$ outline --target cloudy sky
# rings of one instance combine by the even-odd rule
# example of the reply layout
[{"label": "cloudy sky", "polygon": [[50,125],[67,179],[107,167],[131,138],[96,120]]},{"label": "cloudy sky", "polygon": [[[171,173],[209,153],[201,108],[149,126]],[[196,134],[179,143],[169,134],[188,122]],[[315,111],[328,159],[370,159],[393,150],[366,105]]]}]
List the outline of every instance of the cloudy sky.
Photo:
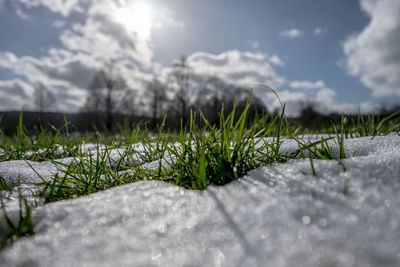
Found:
[{"label": "cloudy sky", "polygon": [[[173,62],[182,55],[188,56],[188,63],[197,74],[207,76],[216,75],[228,83],[249,87],[255,84],[263,84],[275,88],[282,100],[288,104],[290,112],[296,113],[297,102],[315,101],[321,111],[357,112],[359,108],[366,113],[381,105],[400,104],[400,0],[183,0],[0,0],[0,110],[20,110],[23,106],[27,107],[38,84],[43,83],[56,97],[56,104],[48,108],[64,111],[78,111],[87,96],[87,88],[95,73],[107,62],[112,62],[139,95],[144,82],[151,80],[154,75],[161,79],[165,78]],[[257,93],[276,108],[278,103],[271,94],[257,89]]]}]

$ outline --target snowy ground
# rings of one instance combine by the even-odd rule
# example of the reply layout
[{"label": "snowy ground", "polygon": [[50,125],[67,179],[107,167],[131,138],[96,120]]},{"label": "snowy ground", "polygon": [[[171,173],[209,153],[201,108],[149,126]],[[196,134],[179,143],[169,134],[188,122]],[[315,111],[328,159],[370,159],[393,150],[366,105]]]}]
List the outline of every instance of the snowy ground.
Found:
[{"label": "snowy ground", "polygon": [[[313,177],[309,160],[293,160],[256,169],[243,178],[222,187],[210,187],[205,191],[191,191],[158,181],[143,181],[111,189],[80,198],[52,203],[37,207],[33,212],[36,235],[22,238],[0,252],[0,266],[264,266],[400,266],[400,138],[397,134],[384,137],[348,139],[344,142],[347,154],[356,156],[343,160],[346,170],[335,161],[314,160],[317,176]],[[0,162],[0,175],[12,182],[19,178],[27,186],[38,178],[25,161]],[[32,163],[33,167],[44,177],[51,177],[54,167],[51,163]],[[282,149],[289,151],[297,148],[296,143],[286,139]],[[342,192],[347,181],[349,193],[346,197]]]}]

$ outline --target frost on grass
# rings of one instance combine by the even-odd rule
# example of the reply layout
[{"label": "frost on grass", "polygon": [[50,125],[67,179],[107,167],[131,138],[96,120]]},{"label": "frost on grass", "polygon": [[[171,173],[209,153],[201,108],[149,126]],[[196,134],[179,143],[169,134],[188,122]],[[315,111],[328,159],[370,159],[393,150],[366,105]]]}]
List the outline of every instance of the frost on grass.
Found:
[{"label": "frost on grass", "polygon": [[[309,160],[291,160],[285,163],[274,164],[251,171],[243,178],[221,187],[209,187],[204,191],[189,190],[158,181],[142,181],[103,191],[80,198],[46,204],[33,210],[36,235],[22,238],[0,252],[0,265],[55,266],[152,266],[323,266],[400,266],[400,178],[400,136],[390,135],[386,137],[345,139],[346,154],[352,156],[343,160],[346,171],[337,161],[314,160],[315,177],[311,169]],[[14,168],[14,174],[0,170],[5,179],[20,176],[23,184],[22,174],[30,168],[23,167],[21,162],[9,162],[9,168]],[[297,148],[297,142],[285,140],[281,150],[293,151]],[[48,171],[43,162],[43,172]]]}]

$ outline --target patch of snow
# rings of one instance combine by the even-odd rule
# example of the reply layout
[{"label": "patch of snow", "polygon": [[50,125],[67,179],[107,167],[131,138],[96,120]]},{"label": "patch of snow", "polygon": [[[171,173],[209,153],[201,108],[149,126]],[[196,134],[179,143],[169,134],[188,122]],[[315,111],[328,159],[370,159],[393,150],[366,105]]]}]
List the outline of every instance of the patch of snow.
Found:
[{"label": "patch of snow", "polygon": [[[383,137],[346,139],[345,144],[346,153],[352,157],[343,160],[346,170],[336,161],[313,160],[317,177],[312,175],[310,160],[291,160],[285,163],[274,164],[251,171],[243,178],[221,187],[209,187],[204,191],[194,191],[181,188],[159,181],[144,181],[114,188],[79,198],[51,203],[34,209],[33,214],[36,234],[18,240],[0,252],[0,266],[233,266],[400,266],[400,168],[400,137],[395,134]],[[8,180],[23,175],[20,180],[32,181],[34,176],[22,162],[8,162],[10,169],[2,170],[8,163],[0,164],[0,175],[6,174]],[[298,148],[295,140],[285,140],[281,150],[293,151]],[[48,163],[37,163],[38,171],[44,174],[52,169]],[[348,196],[343,195],[344,187],[348,187]]]}]

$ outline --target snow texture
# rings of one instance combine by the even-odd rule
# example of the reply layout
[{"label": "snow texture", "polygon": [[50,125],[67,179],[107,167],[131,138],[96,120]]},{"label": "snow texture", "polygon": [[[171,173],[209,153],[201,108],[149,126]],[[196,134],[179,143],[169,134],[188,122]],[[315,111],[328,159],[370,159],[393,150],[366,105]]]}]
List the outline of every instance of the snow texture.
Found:
[{"label": "snow texture", "polygon": [[[79,198],[46,204],[33,209],[36,235],[21,238],[0,252],[0,266],[7,266],[400,266],[400,137],[395,134],[383,137],[346,139],[345,144],[346,153],[353,156],[343,160],[345,168],[336,161],[313,160],[317,176],[313,176],[309,160],[292,160],[286,163],[274,164],[251,171],[243,178],[221,187],[209,187],[204,191],[192,191],[159,181],[144,181],[114,188]],[[23,161],[0,163],[0,175],[10,181],[19,176],[22,182],[30,181],[34,175],[31,168]],[[38,173],[49,174],[55,166],[46,163],[32,163]],[[298,149],[294,140],[285,140],[282,149],[288,151]],[[348,183],[348,196],[342,194]]]}]

